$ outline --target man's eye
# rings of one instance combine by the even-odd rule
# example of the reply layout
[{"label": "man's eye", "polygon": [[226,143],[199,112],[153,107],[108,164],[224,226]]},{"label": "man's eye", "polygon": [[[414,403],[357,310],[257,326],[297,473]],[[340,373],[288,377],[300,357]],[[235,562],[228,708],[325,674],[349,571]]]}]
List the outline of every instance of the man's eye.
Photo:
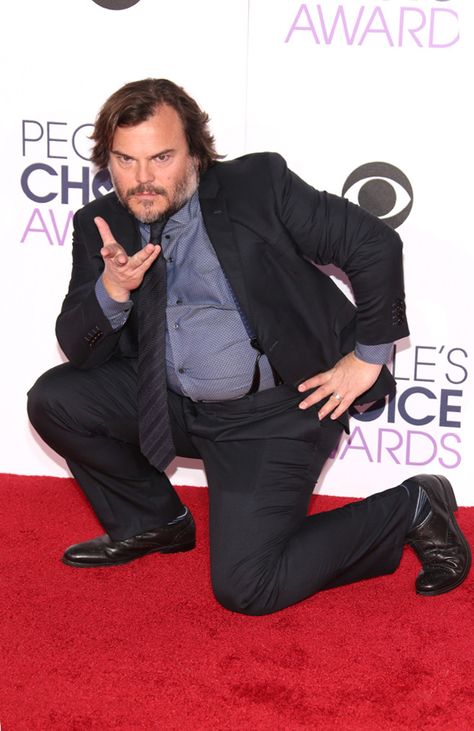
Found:
[{"label": "man's eye", "polygon": [[155,157],[155,159],[161,162],[163,162],[169,159],[170,155],[168,154],[160,154]]}]

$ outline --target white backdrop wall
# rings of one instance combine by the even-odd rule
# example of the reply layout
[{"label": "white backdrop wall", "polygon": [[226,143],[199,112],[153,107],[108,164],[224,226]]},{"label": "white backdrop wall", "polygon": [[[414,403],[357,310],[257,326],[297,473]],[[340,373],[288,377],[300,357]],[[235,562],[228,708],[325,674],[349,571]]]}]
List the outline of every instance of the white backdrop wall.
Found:
[{"label": "white backdrop wall", "polygon": [[[398,343],[392,368],[398,383],[397,397],[368,415],[352,418],[352,431],[328,463],[318,489],[324,493],[362,497],[419,472],[443,472],[454,482],[461,504],[474,505],[473,475],[474,467],[471,357],[474,344],[471,323],[473,244],[470,224],[473,116],[469,81],[474,58],[474,3],[470,0],[383,0],[372,2],[326,0],[302,3],[298,0],[131,0],[17,0],[2,9],[2,136],[2,215],[0,219],[4,297],[2,308],[3,358],[0,472],[67,476],[67,466],[31,430],[25,413],[26,391],[40,373],[64,359],[54,337],[54,323],[68,283],[71,260],[71,213],[107,189],[88,166],[89,133],[99,106],[121,84],[147,76],[168,77],[186,88],[210,115],[219,151],[230,158],[250,151],[277,150],[285,156],[292,168],[315,187],[339,194],[365,206],[397,228],[404,241],[410,339]],[[206,484],[200,461],[176,461],[169,472],[174,484]],[[344,290],[351,295],[339,272],[329,270]]]}]

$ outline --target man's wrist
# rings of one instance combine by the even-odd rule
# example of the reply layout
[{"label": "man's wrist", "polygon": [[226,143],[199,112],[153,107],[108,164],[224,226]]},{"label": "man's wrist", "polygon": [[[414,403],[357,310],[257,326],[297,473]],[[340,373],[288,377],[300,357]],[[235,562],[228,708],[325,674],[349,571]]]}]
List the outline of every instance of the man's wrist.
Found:
[{"label": "man's wrist", "polygon": [[103,286],[106,292],[111,299],[117,302],[124,303],[130,301],[130,292],[124,288],[117,286],[113,281],[112,283],[105,273],[103,273],[101,278],[102,280]]},{"label": "man's wrist", "polygon": [[100,277],[97,281],[95,287],[95,293],[99,304],[104,314],[108,319],[114,330],[118,329],[124,325],[128,318],[134,303],[130,299],[124,302],[121,302],[111,298],[104,286],[103,277]]}]

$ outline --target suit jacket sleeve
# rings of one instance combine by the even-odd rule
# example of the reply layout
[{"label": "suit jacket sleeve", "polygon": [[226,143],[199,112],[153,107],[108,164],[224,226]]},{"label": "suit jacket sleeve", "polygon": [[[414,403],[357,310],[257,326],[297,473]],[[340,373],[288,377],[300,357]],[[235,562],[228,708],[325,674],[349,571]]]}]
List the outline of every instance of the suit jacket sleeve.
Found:
[{"label": "suit jacket sleeve", "polygon": [[284,160],[277,154],[268,157],[280,219],[303,256],[316,264],[335,264],[349,277],[357,309],[355,338],[358,343],[373,345],[392,342],[409,334],[405,313],[402,243],[398,234],[379,219],[345,199],[328,193],[315,190],[288,169]]},{"label": "suit jacket sleeve", "polygon": [[[110,220],[106,212],[99,208],[99,200],[75,214],[74,221],[72,255],[73,260],[71,277],[68,291],[62,305],[61,311],[56,323],[56,334],[63,352],[72,364],[81,368],[89,368],[102,363],[109,359],[120,347],[121,330],[114,331],[100,306],[95,293],[95,284],[103,270],[103,262],[100,252],[102,243],[93,219],[95,215],[103,215]],[[115,234],[120,241],[120,233]]]}]

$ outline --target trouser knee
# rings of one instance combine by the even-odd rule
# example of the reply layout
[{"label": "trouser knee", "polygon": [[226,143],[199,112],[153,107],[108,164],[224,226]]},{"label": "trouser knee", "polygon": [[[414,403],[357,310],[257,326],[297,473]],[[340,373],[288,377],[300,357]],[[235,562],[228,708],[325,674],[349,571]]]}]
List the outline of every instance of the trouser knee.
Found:
[{"label": "trouser knee", "polygon": [[94,397],[92,390],[88,394],[87,383],[82,383],[81,373],[67,363],[52,368],[39,377],[28,393],[27,406],[27,411],[30,422],[43,439],[58,452],[58,446],[62,441],[62,435],[71,431],[84,431],[82,424],[83,419],[84,405],[88,399],[93,401]]},{"label": "trouser knee", "polygon": [[270,592],[261,586],[258,581],[235,582],[235,578],[230,577],[228,580],[212,578],[212,585],[214,596],[221,606],[233,612],[250,616],[261,616],[271,613],[277,609],[271,599]]},{"label": "trouser knee", "polygon": [[54,384],[55,382],[54,372],[56,368],[41,375],[27,393],[27,411],[29,419],[34,428],[41,434],[50,420],[51,416],[55,409],[55,403],[57,400],[57,392]]}]

